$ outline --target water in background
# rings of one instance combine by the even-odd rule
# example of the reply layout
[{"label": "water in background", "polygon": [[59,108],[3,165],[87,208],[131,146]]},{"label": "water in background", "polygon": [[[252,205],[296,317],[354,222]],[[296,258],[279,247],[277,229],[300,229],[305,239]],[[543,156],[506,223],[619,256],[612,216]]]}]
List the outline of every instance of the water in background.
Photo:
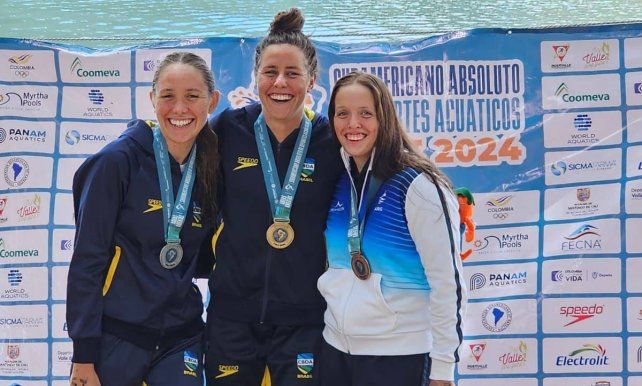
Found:
[{"label": "water in background", "polygon": [[337,0],[323,1],[307,0],[301,1],[269,0],[265,1],[237,0],[204,1],[192,0],[137,1],[129,0],[64,0],[56,1],[34,0],[0,0],[0,37],[29,38],[51,41],[83,39],[69,42],[86,46],[106,48],[138,43],[147,39],[155,40],[180,39],[188,37],[255,37],[264,35],[275,12],[294,6],[301,8],[306,18],[305,31],[315,39],[343,43],[404,40],[420,38],[435,33],[485,27],[520,28],[597,23],[602,24],[642,20],[642,1],[637,0],[432,0],[399,1],[375,0]]}]

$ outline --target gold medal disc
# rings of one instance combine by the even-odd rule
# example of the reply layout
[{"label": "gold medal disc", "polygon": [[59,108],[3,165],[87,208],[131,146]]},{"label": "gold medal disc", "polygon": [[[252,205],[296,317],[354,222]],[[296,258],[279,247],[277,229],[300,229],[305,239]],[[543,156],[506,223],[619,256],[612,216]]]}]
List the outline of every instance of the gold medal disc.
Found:
[{"label": "gold medal disc", "polygon": [[266,231],[266,238],[269,244],[273,247],[277,249],[282,249],[286,248],[293,242],[294,238],[294,231],[288,222],[275,221]]}]

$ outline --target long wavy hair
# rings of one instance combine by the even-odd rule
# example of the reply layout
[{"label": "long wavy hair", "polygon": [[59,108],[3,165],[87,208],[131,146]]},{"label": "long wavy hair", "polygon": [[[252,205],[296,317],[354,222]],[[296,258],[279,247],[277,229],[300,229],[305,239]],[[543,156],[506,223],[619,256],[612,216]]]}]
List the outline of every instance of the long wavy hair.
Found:
[{"label": "long wavy hair", "polygon": [[329,122],[336,137],[333,119],[335,112],[335,101],[338,91],[343,87],[354,84],[358,84],[368,89],[373,97],[376,116],[379,124],[377,137],[375,143],[375,151],[373,163],[373,172],[376,177],[384,181],[407,167],[411,167],[433,178],[442,185],[452,190],[452,184],[449,179],[435,164],[422,154],[416,151],[397,116],[391,93],[383,82],[375,76],[361,72],[351,72],[338,80],[333,88],[328,109]]},{"label": "long wavy hair", "polygon": [[[196,156],[197,196],[200,202],[203,215],[213,223],[217,210],[217,204],[216,195],[219,178],[218,172],[219,168],[219,163],[218,140],[217,136],[210,127],[207,119],[204,126],[197,136],[196,141],[198,151]],[[155,94],[156,92],[156,86],[161,73],[169,66],[173,64],[185,64],[193,67],[201,74],[210,94],[216,92],[214,77],[212,72],[203,58],[195,54],[188,52],[173,52],[166,56],[157,69],[154,75],[152,87]]]}]

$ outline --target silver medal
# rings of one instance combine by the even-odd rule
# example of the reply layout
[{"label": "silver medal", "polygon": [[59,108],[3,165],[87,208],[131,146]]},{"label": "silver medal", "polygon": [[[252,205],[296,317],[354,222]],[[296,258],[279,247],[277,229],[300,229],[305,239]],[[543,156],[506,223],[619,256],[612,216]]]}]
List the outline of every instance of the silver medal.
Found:
[{"label": "silver medal", "polygon": [[160,256],[160,263],[164,268],[169,269],[173,269],[181,262],[183,254],[183,250],[180,244],[176,243],[168,243],[161,249]]}]

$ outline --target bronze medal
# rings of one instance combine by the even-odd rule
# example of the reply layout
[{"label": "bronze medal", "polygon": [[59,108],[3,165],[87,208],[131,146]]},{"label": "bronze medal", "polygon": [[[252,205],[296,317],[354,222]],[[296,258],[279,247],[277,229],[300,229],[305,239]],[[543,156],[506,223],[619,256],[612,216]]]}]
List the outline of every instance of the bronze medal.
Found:
[{"label": "bronze medal", "polygon": [[357,277],[362,280],[366,280],[370,277],[371,271],[370,266],[368,261],[363,254],[357,252],[352,254],[351,255],[351,266],[354,273]]},{"label": "bronze medal", "polygon": [[288,222],[279,221],[275,221],[267,230],[266,234],[266,238],[269,244],[273,247],[277,249],[282,249],[286,248],[293,242],[294,238],[294,231]]}]

